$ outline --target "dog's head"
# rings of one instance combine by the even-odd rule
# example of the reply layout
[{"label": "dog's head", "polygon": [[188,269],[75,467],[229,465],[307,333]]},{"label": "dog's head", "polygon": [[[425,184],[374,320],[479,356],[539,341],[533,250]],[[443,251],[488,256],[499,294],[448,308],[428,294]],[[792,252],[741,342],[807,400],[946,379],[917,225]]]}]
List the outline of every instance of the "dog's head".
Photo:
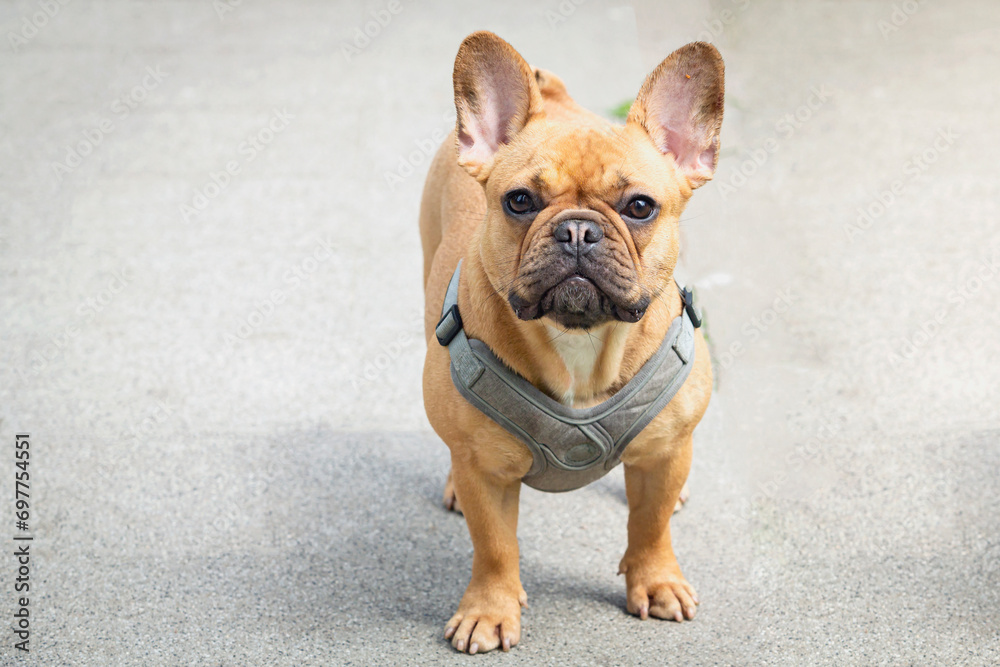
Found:
[{"label": "dog's head", "polygon": [[622,127],[577,109],[556,77],[530,67],[510,45],[490,32],[476,32],[465,39],[456,58],[454,75],[459,163],[485,187],[487,210],[480,251],[491,283],[522,320],[548,317],[564,327],[588,329],[612,320],[636,322],[672,276],[678,254],[678,219],[693,190],[712,178],[716,166],[723,109],[723,62],[716,48],[706,43],[690,43],[671,54],[647,77]]}]

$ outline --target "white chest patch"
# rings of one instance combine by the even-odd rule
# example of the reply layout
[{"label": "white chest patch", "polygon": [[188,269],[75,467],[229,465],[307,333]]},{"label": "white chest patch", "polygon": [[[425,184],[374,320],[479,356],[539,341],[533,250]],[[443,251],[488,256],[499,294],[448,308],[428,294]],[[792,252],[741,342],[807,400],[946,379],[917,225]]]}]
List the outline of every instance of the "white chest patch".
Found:
[{"label": "white chest patch", "polygon": [[552,338],[551,343],[564,362],[571,376],[570,385],[563,397],[563,403],[573,405],[576,394],[576,388],[588,384],[596,368],[597,361],[604,344],[602,340],[597,336],[584,333],[564,332],[551,326],[547,326]]}]

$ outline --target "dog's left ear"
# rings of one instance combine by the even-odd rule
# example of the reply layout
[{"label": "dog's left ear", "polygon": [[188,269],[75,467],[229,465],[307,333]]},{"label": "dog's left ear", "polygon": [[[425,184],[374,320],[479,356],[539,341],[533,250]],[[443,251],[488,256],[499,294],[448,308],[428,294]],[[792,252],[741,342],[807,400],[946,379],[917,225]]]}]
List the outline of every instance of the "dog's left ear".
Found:
[{"label": "dog's left ear", "polygon": [[705,42],[694,42],[682,47],[671,54],[647,77],[629,112],[627,122],[637,124],[644,128],[662,153],[672,155],[680,171],[687,179],[692,188],[698,188],[713,177],[717,163],[724,102],[724,65],[721,55],[715,47]]}]

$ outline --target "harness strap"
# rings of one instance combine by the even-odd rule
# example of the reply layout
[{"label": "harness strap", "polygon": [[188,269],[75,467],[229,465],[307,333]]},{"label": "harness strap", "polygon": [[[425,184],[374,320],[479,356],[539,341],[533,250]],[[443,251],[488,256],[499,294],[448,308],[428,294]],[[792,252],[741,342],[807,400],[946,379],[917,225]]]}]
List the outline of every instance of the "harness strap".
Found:
[{"label": "harness strap", "polygon": [[684,383],[695,361],[694,328],[701,322],[689,290],[681,290],[685,308],[672,323],[659,348],[626,385],[603,403],[586,409],[576,409],[557,402],[501,362],[483,342],[466,336],[458,307],[458,292],[461,260],[448,285],[440,320],[435,331],[439,343],[448,347],[451,360],[451,376],[456,387],[468,401],[523,442],[533,454],[533,465],[522,481],[539,490],[556,492],[576,489],[600,478],[617,465],[625,448],[665,407]]}]

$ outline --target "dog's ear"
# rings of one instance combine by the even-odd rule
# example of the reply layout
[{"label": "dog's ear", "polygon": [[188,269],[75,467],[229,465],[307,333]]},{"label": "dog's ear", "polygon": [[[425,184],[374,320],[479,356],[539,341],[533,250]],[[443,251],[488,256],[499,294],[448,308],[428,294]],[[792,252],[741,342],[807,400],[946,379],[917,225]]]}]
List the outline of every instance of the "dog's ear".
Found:
[{"label": "dog's ear", "polygon": [[531,116],[542,112],[542,100],[532,69],[515,49],[495,34],[485,31],[470,34],[460,46],[454,66],[454,91],[457,116],[457,138],[459,162],[472,176],[482,179],[487,176],[495,154],[501,145],[510,141],[526,124]]},{"label": "dog's ear", "polygon": [[668,56],[646,79],[630,110],[627,122],[637,124],[644,128],[662,153],[671,154],[692,188],[697,188],[712,178],[718,161],[720,131],[723,117],[724,95],[724,63],[716,47],[704,42],[694,42],[680,48]]}]

